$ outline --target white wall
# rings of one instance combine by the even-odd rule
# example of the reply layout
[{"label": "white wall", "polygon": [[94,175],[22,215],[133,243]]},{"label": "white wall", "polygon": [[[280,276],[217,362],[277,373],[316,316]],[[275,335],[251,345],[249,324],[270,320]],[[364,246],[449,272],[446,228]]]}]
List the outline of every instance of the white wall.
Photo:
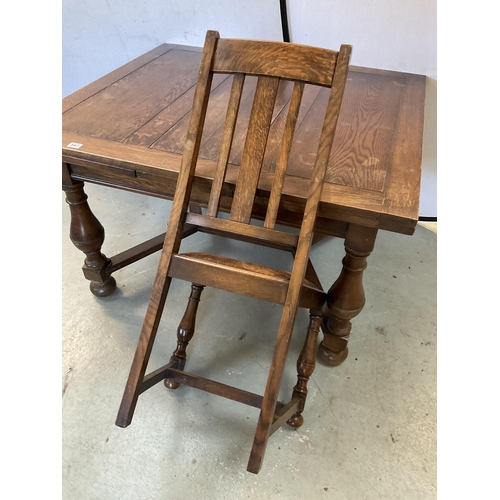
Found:
[{"label": "white wall", "polygon": [[63,96],[67,95],[132,59],[165,42],[202,46],[207,29],[217,29],[223,37],[243,37],[274,40],[282,40],[279,0],[220,0],[216,1],[196,0],[143,0],[139,2],[132,0],[63,0],[63,27],[62,31],[63,53]]},{"label": "white wall", "polygon": [[[279,0],[143,0],[137,3],[130,0],[63,0],[63,27],[62,31],[63,57],[63,96],[67,95],[132,59],[164,42],[187,44],[201,46],[207,29],[217,29],[223,37],[245,37],[258,39],[281,40],[282,36],[279,5]],[[352,64],[428,75],[424,140],[424,152],[420,215],[431,217],[437,216],[436,199],[436,176],[437,162],[436,125],[437,107],[436,0],[307,0],[287,0],[291,42],[337,49],[341,43],[353,44]]]}]

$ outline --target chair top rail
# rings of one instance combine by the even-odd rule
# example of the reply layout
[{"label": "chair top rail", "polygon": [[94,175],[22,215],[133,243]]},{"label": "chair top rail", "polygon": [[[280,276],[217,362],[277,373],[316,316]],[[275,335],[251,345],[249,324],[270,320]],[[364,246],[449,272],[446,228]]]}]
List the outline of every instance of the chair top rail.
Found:
[{"label": "chair top rail", "polygon": [[299,80],[312,84],[331,87],[334,70],[338,55],[338,51],[297,44],[277,42],[222,38],[218,40],[215,57],[212,66],[212,71],[223,73],[244,73],[250,75],[259,75],[273,76],[291,80]]}]

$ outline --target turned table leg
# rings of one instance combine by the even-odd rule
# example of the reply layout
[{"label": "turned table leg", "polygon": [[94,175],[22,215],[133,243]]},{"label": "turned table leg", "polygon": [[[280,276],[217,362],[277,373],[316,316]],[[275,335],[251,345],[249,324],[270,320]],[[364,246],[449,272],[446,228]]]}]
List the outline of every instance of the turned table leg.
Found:
[{"label": "turned table leg", "polygon": [[327,307],[322,326],[324,337],[319,347],[318,356],[325,363],[331,366],[336,366],[340,364],[348,357],[348,338],[352,327],[351,320],[361,312],[365,303],[365,296],[362,281],[363,272],[367,266],[367,258],[373,250],[377,229],[350,224],[345,241],[346,254],[342,262],[343,268],[338,278],[327,293]]},{"label": "turned table leg", "polygon": [[90,285],[90,289],[93,294],[100,297],[109,295],[116,289],[116,282],[114,278],[106,275],[106,267],[110,261],[100,250],[104,241],[104,229],[98,220],[91,211],[87,201],[87,196],[84,191],[84,182],[63,182],[63,189],[66,194],[66,201],[69,206],[71,214],[70,233],[70,238],[74,245],[86,255],[83,267],[83,271],[86,278],[91,281]]}]

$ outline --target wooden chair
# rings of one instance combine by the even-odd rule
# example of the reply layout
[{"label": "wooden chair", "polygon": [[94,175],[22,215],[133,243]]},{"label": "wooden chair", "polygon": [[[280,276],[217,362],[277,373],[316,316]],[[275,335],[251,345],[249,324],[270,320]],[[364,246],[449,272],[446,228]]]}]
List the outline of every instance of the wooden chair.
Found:
[{"label": "wooden chair", "polygon": [[[183,156],[166,236],[151,297],[116,422],[119,427],[130,425],[139,395],[162,380],[169,389],[184,384],[259,408],[260,413],[247,470],[256,474],[260,470],[269,436],[285,422],[294,427],[302,426],[308,380],[314,369],[317,338],[326,296],[309,261],[314,226],[347,76],[351,47],[343,44],[338,52],[288,43],[227,39],[221,39],[216,31],[208,31],[206,37]],[[204,285],[284,305],[266,388],[262,396],[184,372],[186,348],[193,335],[197,308]],[[291,146],[305,84],[318,85],[331,88],[316,159],[309,186],[309,193],[299,236],[274,229]],[[213,73],[234,73],[216,170],[205,215],[188,210]],[[189,228],[290,251],[295,258],[290,273],[238,260],[202,253],[178,253],[185,228]],[[281,79],[294,81],[293,88],[265,216],[263,227],[250,224],[279,83]],[[177,346],[168,364],[145,376],[146,369],[172,277],[192,282],[192,289],[185,314],[177,331]],[[217,218],[245,76],[258,76],[257,84],[229,218]],[[298,306],[310,309],[310,322],[304,345],[297,362],[298,380],[289,403],[278,402],[278,393]]]}]

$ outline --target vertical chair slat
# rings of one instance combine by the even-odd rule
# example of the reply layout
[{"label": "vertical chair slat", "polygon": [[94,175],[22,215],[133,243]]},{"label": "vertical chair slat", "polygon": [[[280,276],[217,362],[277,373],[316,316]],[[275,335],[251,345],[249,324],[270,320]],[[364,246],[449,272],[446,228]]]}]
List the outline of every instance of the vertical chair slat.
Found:
[{"label": "vertical chair slat", "polygon": [[245,75],[240,73],[234,75],[222,138],[219,154],[218,162],[215,173],[211,191],[207,209],[207,215],[216,217],[218,212],[222,187],[226,171],[235,130],[235,126],[240,104]]},{"label": "vertical chair slat", "polygon": [[265,150],[273,112],[276,95],[280,79],[276,77],[259,77],[253,104],[244,148],[230,214],[230,219],[237,222],[249,223]]},{"label": "vertical chair slat", "polygon": [[293,90],[279,153],[278,159],[276,165],[273,183],[264,224],[266,228],[274,228],[277,216],[287,165],[293,137],[297,121],[304,88],[304,81],[299,81],[294,84]]}]

